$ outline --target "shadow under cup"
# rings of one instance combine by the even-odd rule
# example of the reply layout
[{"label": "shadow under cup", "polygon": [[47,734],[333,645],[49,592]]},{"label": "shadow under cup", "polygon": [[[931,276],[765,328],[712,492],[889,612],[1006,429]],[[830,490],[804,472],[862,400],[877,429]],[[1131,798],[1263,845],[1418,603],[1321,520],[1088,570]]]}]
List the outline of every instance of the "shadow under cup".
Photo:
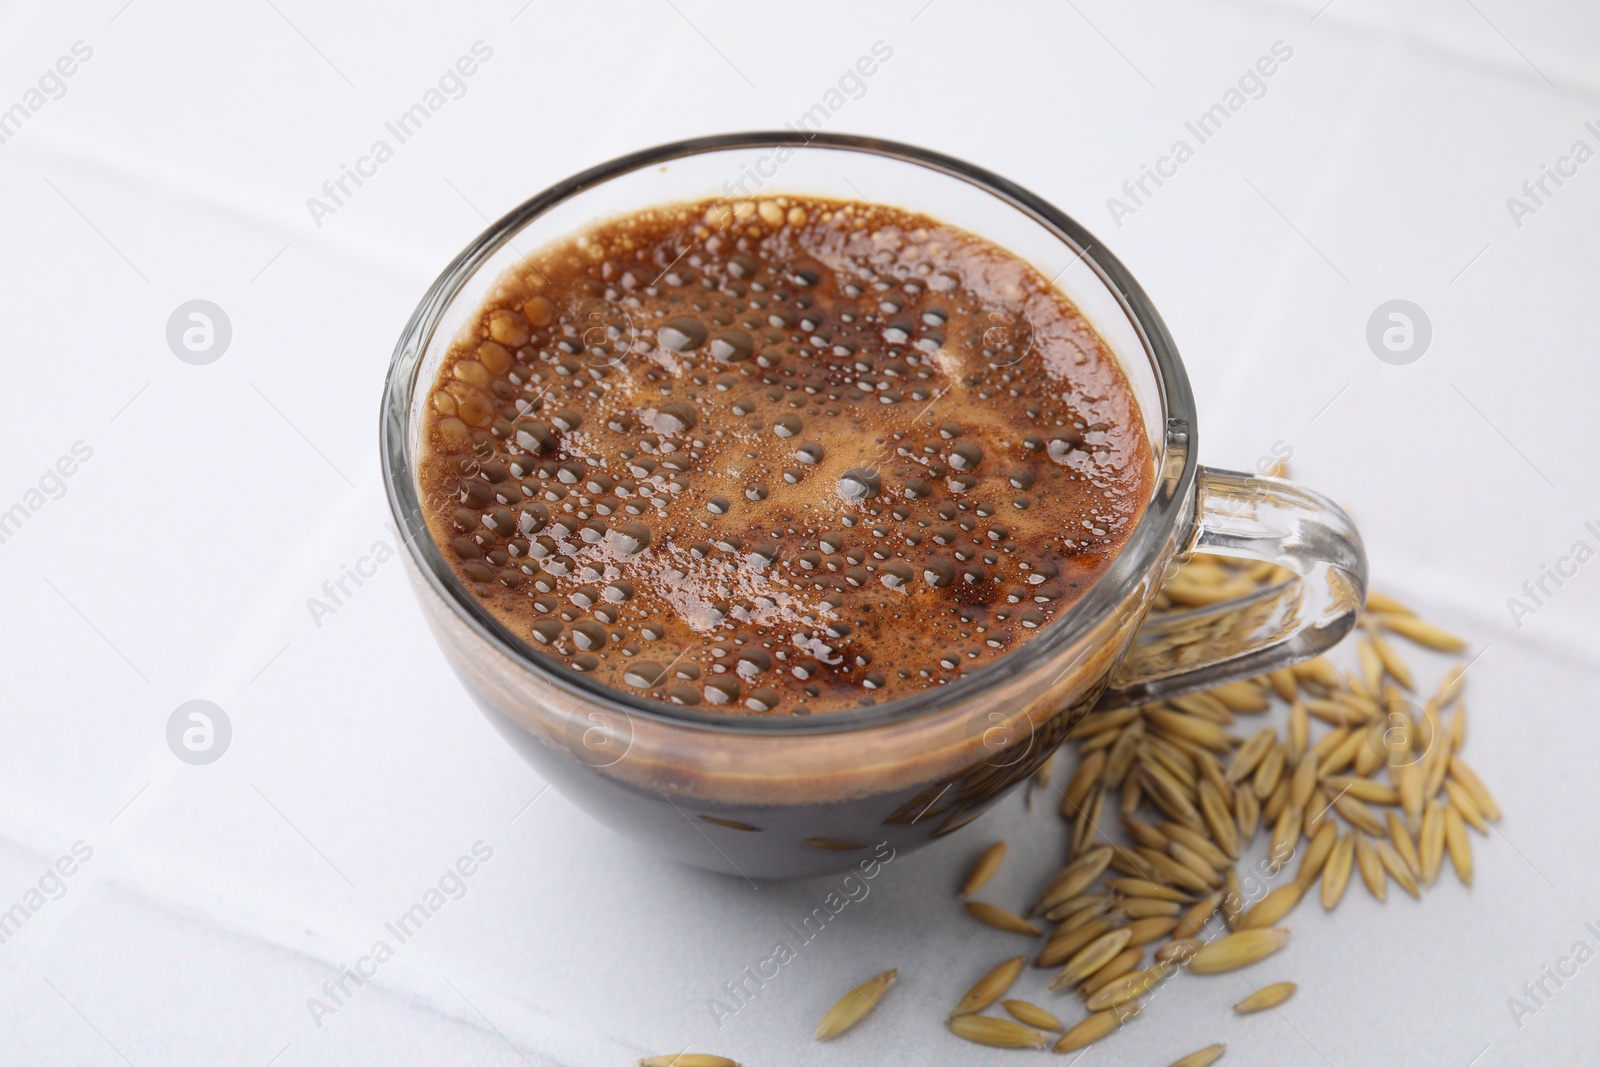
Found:
[{"label": "shadow under cup", "polygon": [[[385,392],[380,432],[387,495],[408,546],[407,569],[423,612],[454,671],[493,724],[537,770],[594,817],[689,864],[750,878],[804,876],[842,869],[951,834],[1036,771],[1089,709],[1143,703],[1259,674],[1316,655],[1349,632],[1365,599],[1366,565],[1359,536],[1336,505],[1291,483],[1199,468],[1195,459],[1193,397],[1179,357],[1162,321],[1125,268],[1073,220],[1029,192],[966,163],[907,146],[841,135],[759,133],[720,136],[648,149],[583,172],[528,200],[476,239],[429,288],[397,345]],[[422,405],[448,348],[470,325],[500,274],[542,246],[612,217],[667,202],[723,197],[731,201],[781,192],[889,204],[974,232],[1030,262],[1077,306],[1120,361],[1142,411],[1155,468],[1152,497],[1120,556],[1069,612],[1006,657],[950,684],[883,704],[804,717],[727,715],[666,705],[598,684],[534,650],[485,610],[455,576],[424,522],[416,477]],[[1145,619],[1174,555],[1196,549],[1278,563],[1299,577],[1226,604]]]}]

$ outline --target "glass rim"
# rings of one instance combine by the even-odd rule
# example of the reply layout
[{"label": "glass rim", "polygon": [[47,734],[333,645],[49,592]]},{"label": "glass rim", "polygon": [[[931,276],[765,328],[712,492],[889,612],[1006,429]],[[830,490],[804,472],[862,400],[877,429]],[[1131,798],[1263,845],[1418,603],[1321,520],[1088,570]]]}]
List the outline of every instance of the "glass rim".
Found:
[{"label": "glass rim", "polygon": [[[686,139],[636,151],[583,170],[534,195],[491,224],[454,258],[427,290],[398,339],[384,387],[380,416],[380,448],[385,494],[405,545],[423,578],[475,635],[551,684],[596,706],[672,726],[769,735],[838,732],[876,727],[917,718],[970,699],[1030,669],[1094,630],[1125,598],[1127,588],[1148,570],[1183,521],[1197,470],[1193,392],[1173,340],[1146,293],[1123,264],[1074,219],[1039,196],[987,170],[943,154],[897,142],[849,134],[790,131],[751,131]],[[1136,332],[1155,375],[1163,412],[1140,412],[1160,449],[1153,456],[1153,493],[1121,553],[1066,613],[1005,657],[953,682],[883,703],[800,716],[771,716],[680,708],[613,688],[569,669],[535,649],[493,616],[457,578],[424,520],[409,445],[411,408],[423,359],[447,310],[468,281],[527,224],[576,195],[620,176],[677,159],[729,150],[783,147],[872,154],[919,166],[972,185],[1019,211],[1061,241],[1095,272]],[[1151,416],[1164,420],[1159,435],[1152,433]]]}]

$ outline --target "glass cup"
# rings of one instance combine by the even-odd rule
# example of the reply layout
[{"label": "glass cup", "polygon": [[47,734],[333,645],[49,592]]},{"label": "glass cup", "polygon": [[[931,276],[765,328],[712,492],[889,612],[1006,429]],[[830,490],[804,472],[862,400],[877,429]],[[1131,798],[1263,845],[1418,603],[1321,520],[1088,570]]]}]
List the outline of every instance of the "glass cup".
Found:
[{"label": "glass cup", "polygon": [[[693,865],[751,879],[814,875],[874,861],[954,833],[1035,772],[1090,709],[1111,709],[1173,697],[1294,664],[1335,644],[1353,627],[1365,600],[1366,564],[1362,542],[1347,516],[1326,498],[1286,481],[1200,467],[1195,459],[1195,404],[1181,360],[1162,320],[1128,270],[1079,224],[1031,192],[968,163],[911,146],[845,135],[782,132],[718,135],[643,150],[579,173],[523,203],[474,240],[429,288],[397,343],[383,401],[380,435],[387,498],[407,545],[407,570],[424,614],[450,664],[490,721],[557,788],[601,821]],[[1141,406],[1155,467],[1152,496],[1120,556],[1070,611],[1007,656],[952,683],[881,704],[802,717],[731,715],[664,704],[599,684],[539,653],[485,610],[456,577],[424,521],[416,475],[422,405],[448,347],[470,326],[497,278],[534,249],[606,219],[666,202],[722,197],[729,204],[781,192],[892,204],[977,233],[1030,262],[1075,303],[1116,355]],[[1225,603],[1146,616],[1175,559],[1195,550],[1277,564],[1295,576]],[[596,308],[596,341],[633,329]]]}]

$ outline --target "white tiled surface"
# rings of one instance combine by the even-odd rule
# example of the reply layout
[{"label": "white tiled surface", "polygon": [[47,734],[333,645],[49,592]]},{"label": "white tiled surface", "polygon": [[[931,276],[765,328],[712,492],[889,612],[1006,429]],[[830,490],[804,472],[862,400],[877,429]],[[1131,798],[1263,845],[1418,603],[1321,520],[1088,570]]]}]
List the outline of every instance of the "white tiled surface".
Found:
[{"label": "white tiled surface", "polygon": [[[94,455],[1,549],[0,909],[14,903],[79,839],[94,856],[0,951],[0,1064],[625,1063],[645,1052],[711,1049],[753,1064],[978,1062],[937,1025],[949,1003],[1014,940],[951,915],[949,886],[977,848],[1004,835],[1014,850],[993,899],[1021,902],[1060,846],[1056,816],[1012,800],[943,848],[898,859],[719,1034],[705,1005],[827,893],[831,881],[751,887],[669,864],[604,831],[525,769],[471,708],[432,646],[393,561],[318,628],[305,601],[389,533],[378,480],[374,423],[380,382],[398,329],[434,273],[491,218],[567,173],[641,146],[697,133],[778,126],[803,114],[877,40],[895,52],[829,127],[929,145],[1014,177],[1085,221],[1143,280],[1182,346],[1201,405],[1203,460],[1242,468],[1287,445],[1298,477],[1345,502],[1365,530],[1377,580],[1488,648],[1472,673],[1473,759],[1509,811],[1501,833],[1478,843],[1479,884],[1377,906],[1356,887],[1334,919],[1309,905],[1294,914],[1295,946],[1268,975],[1303,985],[1281,1016],[1232,1019],[1245,979],[1184,980],[1085,1063],[1165,1063],[1201,1042],[1227,1040],[1230,1063],[1587,1063],[1600,1036],[1600,964],[1588,964],[1519,1028],[1505,1002],[1599,925],[1600,569],[1587,565],[1518,630],[1505,602],[1600,520],[1592,444],[1600,161],[1591,161],[1518,229],[1505,202],[1600,120],[1600,14],[1591,5],[1470,0],[1382,4],[1200,3],[980,5],[951,0],[734,9],[691,0],[598,4],[335,5],[101,0],[0,10],[0,109],[81,40],[94,54],[0,151],[7,418],[0,425],[0,510],[81,440]],[[315,227],[304,203],[480,39],[493,58],[344,208]],[[1105,202],[1280,39],[1294,57],[1147,205],[1116,227]],[[395,958],[319,1028],[305,1003],[480,840],[494,856]],[[843,987],[891,964],[904,974],[878,1020],[833,1047],[809,1044],[810,1026]],[[1427,309],[1435,341],[1420,363],[1382,365],[1362,340],[1368,313],[1395,296]],[[197,296],[223,306],[235,332],[224,358],[204,368],[178,362],[163,339],[171,310]],[[167,715],[194,697],[226,708],[235,739],[220,763],[190,768],[165,747]]]}]

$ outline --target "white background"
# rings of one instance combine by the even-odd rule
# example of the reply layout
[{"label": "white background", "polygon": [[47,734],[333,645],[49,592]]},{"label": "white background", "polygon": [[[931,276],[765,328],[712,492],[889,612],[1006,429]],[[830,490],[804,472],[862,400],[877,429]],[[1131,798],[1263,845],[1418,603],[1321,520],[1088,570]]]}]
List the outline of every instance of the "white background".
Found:
[{"label": "white background", "polygon": [[[0,108],[12,105],[78,40],[94,54],[0,151],[0,295],[5,315],[0,511],[19,501],[78,440],[94,454],[0,549],[0,909],[14,903],[79,839],[94,856],[0,951],[0,1063],[100,1064],[618,1063],[691,1046],[756,1064],[973,1063],[1006,1055],[959,1043],[940,1026],[946,1009],[987,966],[1027,947],[958,913],[950,891],[983,844],[1008,836],[1013,856],[986,897],[1019,907],[1059,861],[1064,834],[1051,804],[1014,798],[942,847],[898,859],[719,1034],[706,1003],[819,902],[832,880],[753,887],[662,861],[593,823],[524,767],[472,708],[433,646],[394,561],[318,627],[306,601],[391,534],[380,492],[374,417],[393,340],[431,278],[492,218],[574,170],[671,138],[793,122],[881,39],[894,53],[828,127],[909,141],[968,159],[1023,183],[1083,221],[1135,272],[1164,313],[1195,382],[1204,462],[1246,468],[1286,445],[1296,477],[1344,502],[1364,530],[1377,584],[1472,639],[1470,756],[1508,812],[1496,835],[1477,839],[1478,884],[1468,893],[1447,872],[1420,905],[1396,892],[1380,906],[1357,884],[1331,917],[1309,902],[1291,917],[1294,945],[1248,979],[1302,984],[1282,1013],[1234,1019],[1245,975],[1175,981],[1138,1021],[1083,1062],[1161,1064],[1214,1039],[1230,1043],[1228,1064],[1589,1063],[1600,1034],[1600,963],[1590,963],[1519,1028],[1505,1002],[1599,923],[1600,564],[1590,563],[1517,628],[1506,601],[1600,522],[1594,447],[1600,162],[1590,162],[1517,227],[1506,202],[1600,120],[1600,9],[1574,2],[1190,2],[982,4],[948,0],[735,7],[694,0],[580,4],[516,0],[450,5],[99,1],[9,5],[0,16]],[[319,1029],[305,1003],[479,839],[495,850],[468,888]],[[315,225],[305,203],[481,39],[493,59],[338,212]],[[1106,203],[1280,39],[1294,56],[1152,199],[1116,226]],[[163,737],[172,710],[196,697],[219,703],[233,722],[232,748],[208,768],[178,762]],[[1432,319],[1432,347],[1407,367],[1380,363],[1363,337],[1372,309],[1393,297],[1416,301]],[[903,973],[879,1017],[832,1046],[810,1044],[814,1022],[843,989],[890,965]],[[187,366],[166,345],[168,315],[195,297],[225,308],[234,339],[217,363]],[[1020,993],[1073,1012],[1030,971]]]}]

